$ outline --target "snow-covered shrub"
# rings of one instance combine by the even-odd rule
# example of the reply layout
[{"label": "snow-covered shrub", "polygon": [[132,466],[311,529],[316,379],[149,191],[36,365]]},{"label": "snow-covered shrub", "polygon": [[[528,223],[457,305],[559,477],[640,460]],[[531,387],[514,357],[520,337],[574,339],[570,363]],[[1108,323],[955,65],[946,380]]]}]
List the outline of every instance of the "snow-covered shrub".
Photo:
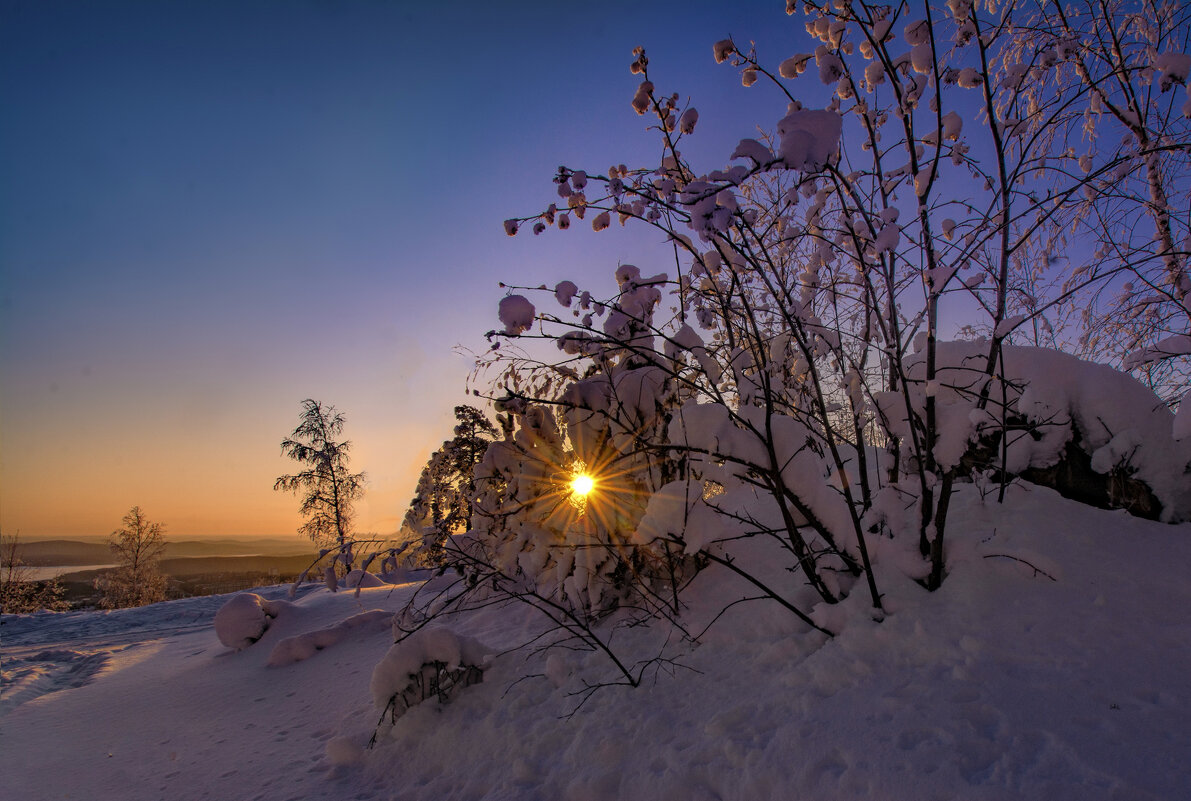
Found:
[{"label": "snow-covered shrub", "polygon": [[[746,88],[767,77],[787,104],[769,137],[742,139],[723,164],[696,166],[684,155],[683,138],[696,134],[678,93],[665,94],[650,80],[648,59],[638,47],[631,71],[642,78],[630,105],[651,120],[664,149],[660,164],[599,170],[560,168],[554,182],[572,210],[651,225],[673,242],[678,264],[672,277],[621,265],[616,296],[606,301],[570,280],[552,293],[568,313],[552,314],[549,287],[509,296],[530,319],[511,321],[502,301],[500,338],[553,340],[563,355],[557,360],[524,358],[508,347],[493,348],[490,359],[502,368],[493,396],[517,421],[517,435],[491,452],[490,484],[477,495],[493,523],[469,541],[488,552],[501,575],[535,575],[591,602],[591,575],[607,586],[613,560],[581,564],[565,550],[610,553],[621,541],[551,522],[541,511],[565,493],[540,491],[580,448],[556,422],[589,407],[595,436],[612,445],[615,466],[642,456],[668,466],[663,480],[632,465],[632,554],[682,553],[740,572],[731,541],[769,537],[788,561],[792,585],[762,590],[783,603],[809,585],[820,603],[834,604],[862,586],[876,609],[882,607],[868,538],[912,542],[924,563],[908,571],[933,590],[944,581],[948,506],[972,427],[1004,405],[993,385],[1011,342],[1061,345],[1064,302],[1113,278],[1113,258],[1134,268],[1154,263],[1181,303],[1182,256],[1170,244],[1170,233],[1185,228],[1166,200],[1185,191],[1184,172],[1167,170],[1189,142],[1184,125],[1153,132],[1120,99],[1097,52],[1066,32],[1055,5],[921,2],[892,7],[850,3],[788,5],[818,44],[771,69],[731,39],[716,44],[715,59],[741,69]],[[1163,88],[1181,81],[1183,61],[1174,50],[1186,20],[1168,3],[1129,37],[1157,36],[1166,54],[1157,60],[1142,46],[1125,55],[1127,81],[1161,71]],[[600,406],[624,377],[647,374],[666,390],[665,425],[616,433],[617,414]],[[1159,252],[1065,252],[1070,232],[1116,230],[1131,204],[1147,211],[1158,230]],[[963,364],[969,383],[953,383],[939,322],[949,301],[985,339]],[[1079,128],[1107,104],[1133,138],[1121,147],[1086,146]],[[1114,431],[1105,443],[1087,429],[1094,460],[1119,466],[1129,443]],[[554,204],[540,214],[512,220],[513,225],[566,228]],[[1084,9],[1108,28],[1130,16],[1115,4]],[[672,318],[657,313],[666,293],[676,302]],[[608,385],[574,393],[596,374]],[[763,499],[758,506],[737,500],[747,490]],[[1148,180],[1124,180],[1141,166]]]},{"label": "snow-covered shrub", "polygon": [[[563,605],[583,618],[626,603],[641,604],[640,592],[655,590],[654,584],[677,580],[688,571],[677,560],[661,561],[634,545],[633,534],[651,494],[677,475],[674,461],[643,446],[664,441],[675,386],[662,371],[650,366],[633,367],[629,361],[561,387],[561,422],[546,404],[503,403],[512,422],[508,438],[491,444],[476,470],[472,530],[455,538],[448,549],[449,558],[475,583],[498,581],[505,590],[530,593]],[[572,483],[581,475],[593,481],[591,493],[577,493]]]},{"label": "snow-covered shrub", "polygon": [[491,650],[475,639],[458,634],[443,626],[430,626],[407,635],[398,631],[399,638],[373,670],[370,686],[374,705],[383,711],[383,717],[392,723],[412,707],[432,697],[445,704],[465,687],[482,682]]},{"label": "snow-covered shrub", "polygon": [[[968,365],[981,365],[987,342],[951,342],[940,343],[935,395],[941,432],[935,450],[940,464],[949,469],[972,470],[993,469],[1047,483],[1067,495],[1100,506],[1125,508],[1143,516],[1173,521],[1187,519],[1191,512],[1191,442],[1174,439],[1174,416],[1149,387],[1110,366],[1088,362],[1060,351],[1021,346],[1003,346],[999,372],[992,377]],[[903,394],[886,393],[876,399],[891,427],[904,432],[909,423]],[[909,361],[909,399],[921,410],[927,390],[921,358]],[[1130,483],[1139,483],[1142,488],[1129,489]],[[991,398],[982,408],[980,397]]]},{"label": "snow-covered shrub", "polygon": [[[394,546],[389,539],[360,539],[344,539],[336,547],[322,548],[310,565],[300,573],[290,589],[290,598],[294,597],[299,587],[312,577],[321,575],[326,589],[336,593],[340,587],[355,589],[357,597],[361,589],[382,586],[403,580],[406,571],[399,563],[399,558],[413,543],[407,542]],[[381,558],[379,575],[368,572],[378,558]],[[358,556],[361,552],[364,556],[356,568]]]},{"label": "snow-covered shrub", "polygon": [[270,601],[257,594],[245,592],[235,595],[224,604],[217,612],[214,619],[214,628],[220,642],[227,647],[240,650],[253,644],[261,638],[273,620],[291,605],[284,601]]}]

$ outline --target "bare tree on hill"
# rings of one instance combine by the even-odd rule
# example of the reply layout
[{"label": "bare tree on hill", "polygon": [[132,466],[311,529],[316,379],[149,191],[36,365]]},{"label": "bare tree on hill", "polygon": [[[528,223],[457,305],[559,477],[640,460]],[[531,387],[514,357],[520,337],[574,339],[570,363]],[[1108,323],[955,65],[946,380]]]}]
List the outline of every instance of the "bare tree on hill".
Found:
[{"label": "bare tree on hill", "polygon": [[96,581],[96,587],[103,592],[102,605],[107,608],[120,608],[146,605],[164,600],[167,580],[160,568],[160,561],[165,549],[165,528],[163,524],[150,521],[139,506],[134,506],[123,518],[123,525],[109,536],[109,545],[118,563],[118,568],[101,575]]}]

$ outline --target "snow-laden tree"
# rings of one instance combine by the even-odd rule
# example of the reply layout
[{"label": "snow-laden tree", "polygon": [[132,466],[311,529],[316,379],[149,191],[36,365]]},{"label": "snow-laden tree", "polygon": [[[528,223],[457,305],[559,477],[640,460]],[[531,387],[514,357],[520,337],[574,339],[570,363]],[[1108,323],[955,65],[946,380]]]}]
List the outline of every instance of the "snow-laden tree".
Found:
[{"label": "snow-laden tree", "polygon": [[[1187,87],[1191,56],[1187,53],[1191,8],[1181,2],[1080,0],[1074,3],[1049,1],[1027,5],[1006,20],[1011,27],[1006,46],[989,61],[999,89],[993,101],[998,120],[1003,121],[1006,147],[1038,151],[1017,181],[1032,186],[1076,186],[1053,212],[1047,235],[1024,254],[1036,273],[1058,272],[1064,290],[1087,287],[1069,298],[1080,352],[1133,371],[1172,404],[1186,387],[1191,346],[1191,283],[1186,266],[1191,230],[1191,150],[1191,101]],[[1052,262],[1062,259],[1064,270],[1052,271]]]},{"label": "snow-laden tree", "polygon": [[6,614],[28,613],[44,609],[59,611],[66,609],[68,605],[63,598],[64,588],[56,578],[38,581],[33,579],[33,568],[26,564],[21,554],[19,534],[10,536],[6,535],[0,537],[0,611]]},{"label": "snow-laden tree", "polygon": [[489,445],[498,435],[497,427],[480,410],[468,405],[455,406],[454,413],[457,422],[451,439],[445,441],[432,455],[420,475],[415,494],[407,510],[403,525],[421,539],[421,557],[433,563],[438,557],[443,540],[450,534],[467,529],[471,521],[471,498],[475,491],[474,471]]},{"label": "snow-laden tree", "polygon": [[107,608],[119,608],[140,606],[164,600],[167,583],[167,579],[160,569],[160,560],[165,552],[165,525],[150,520],[138,506],[134,506],[123,518],[121,527],[109,535],[109,546],[117,562],[117,567],[100,575],[96,580],[96,586],[102,593],[102,605]]},{"label": "snow-laden tree", "polygon": [[[638,48],[631,70],[642,77],[631,107],[651,119],[664,151],[660,164],[595,170],[562,167],[554,180],[560,200],[538,215],[505,221],[505,231],[567,229],[579,218],[598,231],[631,221],[655,227],[673,243],[677,269],[655,275],[621,264],[616,296],[603,300],[569,280],[544,293],[579,316],[553,314],[528,288],[514,290],[500,302],[501,337],[553,340],[562,356],[497,349],[499,404],[515,419],[507,444],[493,445],[477,498],[492,523],[482,544],[502,543],[486,560],[506,575],[553,581],[568,599],[592,596],[591,575],[615,584],[615,564],[642,565],[661,548],[739,571],[730,543],[739,538],[768,537],[785,552],[793,581],[757,589],[804,615],[794,597],[809,586],[811,603],[835,603],[862,587],[875,609],[881,604],[872,551],[936,589],[944,581],[948,504],[956,481],[990,467],[1005,476],[1012,444],[1049,426],[1063,427],[1067,441],[1098,442],[1103,432],[1080,431],[1072,415],[1032,418],[1017,405],[1023,380],[1002,357],[1008,342],[1063,345],[1063,312],[1073,298],[1103,292],[1125,273],[1166,286],[1171,316],[1179,316],[1182,251],[1172,243],[1181,226],[1171,202],[1187,190],[1180,160],[1191,142],[1170,113],[1133,122],[1127,104],[1111,122],[1102,120],[1108,100],[1142,77],[1140,67],[1121,77],[1095,60],[1099,42],[1046,5],[968,2],[876,4],[838,0],[822,5],[789,3],[790,14],[800,11],[812,44],[770,68],[754,50],[728,38],[713,45],[715,59],[738,68],[745,88],[767,84],[785,106],[769,123],[771,134],[743,139],[721,165],[694,165],[682,154],[683,139],[697,134],[698,111],[653,85],[645,52]],[[542,525],[544,501],[565,510],[565,467],[584,447],[570,420],[576,414],[599,420],[605,442],[617,442],[605,467],[628,485],[624,527],[604,532],[583,519]],[[1154,93],[1183,82],[1187,24],[1168,6],[1149,9],[1163,32],[1147,54]],[[982,339],[972,348],[940,349],[942,309],[948,304]],[[1133,239],[1109,261],[1111,230],[1133,226],[1143,212],[1156,233],[1148,251]],[[1086,8],[1089,31],[1117,32],[1121,7],[1097,3]],[[1130,138],[1111,148],[1083,133],[1086,125],[1123,125]],[[703,525],[706,509],[734,527]],[[1073,236],[1091,230],[1110,232],[1103,242]],[[575,565],[586,550],[602,554],[593,564]],[[1113,469],[1130,470],[1126,450]],[[983,462],[968,460],[979,443]],[[625,404],[620,383],[634,387]],[[605,389],[587,390],[596,375]]]},{"label": "snow-laden tree", "polygon": [[350,540],[355,501],[363,496],[366,474],[350,472],[349,458],[351,442],[339,440],[346,422],[345,416],[333,407],[311,399],[303,400],[299,424],[281,444],[282,454],[307,467],[298,473],[277,477],[273,489],[301,495],[300,513],[307,519],[298,531],[320,545],[336,544],[342,553]]}]

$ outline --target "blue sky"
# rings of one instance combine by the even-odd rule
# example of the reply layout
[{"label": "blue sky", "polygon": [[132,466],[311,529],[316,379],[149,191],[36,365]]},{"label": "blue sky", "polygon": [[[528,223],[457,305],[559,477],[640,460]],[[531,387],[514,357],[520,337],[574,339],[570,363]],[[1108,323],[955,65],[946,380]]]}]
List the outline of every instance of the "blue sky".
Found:
[{"label": "blue sky", "polygon": [[691,97],[702,117],[688,154],[711,167],[723,165],[735,142],[780,118],[785,101],[773,90],[741,90],[735,71],[711,58],[711,44],[728,33],[757,43],[772,64],[807,47],[800,23],[777,2],[521,3],[294,2],[4,2],[0,11],[0,527],[25,538],[109,532],[134,503],[179,534],[284,534],[299,525],[294,498],[271,492],[272,478],[289,469],[278,450],[306,396],[334,404],[347,414],[356,466],[372,478],[359,518],[364,530],[394,531],[426,457],[448,434],[470,364],[453,346],[482,347],[505,282],[533,284],[569,279],[608,288],[618,260],[661,271],[669,252],[647,230],[573,231],[507,238],[501,220],[539,210],[553,199],[551,178],[558,164],[602,170],[612,163],[656,164],[658,146],[628,105],[639,78],[628,73],[634,45],[646,46],[658,90]]}]

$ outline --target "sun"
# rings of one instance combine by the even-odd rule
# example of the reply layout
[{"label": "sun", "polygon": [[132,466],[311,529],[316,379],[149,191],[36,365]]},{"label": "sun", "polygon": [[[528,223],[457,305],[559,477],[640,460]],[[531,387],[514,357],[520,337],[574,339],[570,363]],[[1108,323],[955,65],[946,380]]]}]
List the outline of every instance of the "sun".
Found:
[{"label": "sun", "polygon": [[591,476],[584,473],[580,473],[575,475],[571,482],[571,488],[573,493],[580,496],[586,496],[593,491],[595,484],[594,480]]},{"label": "sun", "polygon": [[570,505],[576,510],[580,517],[587,511],[588,495],[594,491],[596,482],[592,475],[587,470],[587,465],[581,460],[575,460],[571,465],[563,487]]}]

